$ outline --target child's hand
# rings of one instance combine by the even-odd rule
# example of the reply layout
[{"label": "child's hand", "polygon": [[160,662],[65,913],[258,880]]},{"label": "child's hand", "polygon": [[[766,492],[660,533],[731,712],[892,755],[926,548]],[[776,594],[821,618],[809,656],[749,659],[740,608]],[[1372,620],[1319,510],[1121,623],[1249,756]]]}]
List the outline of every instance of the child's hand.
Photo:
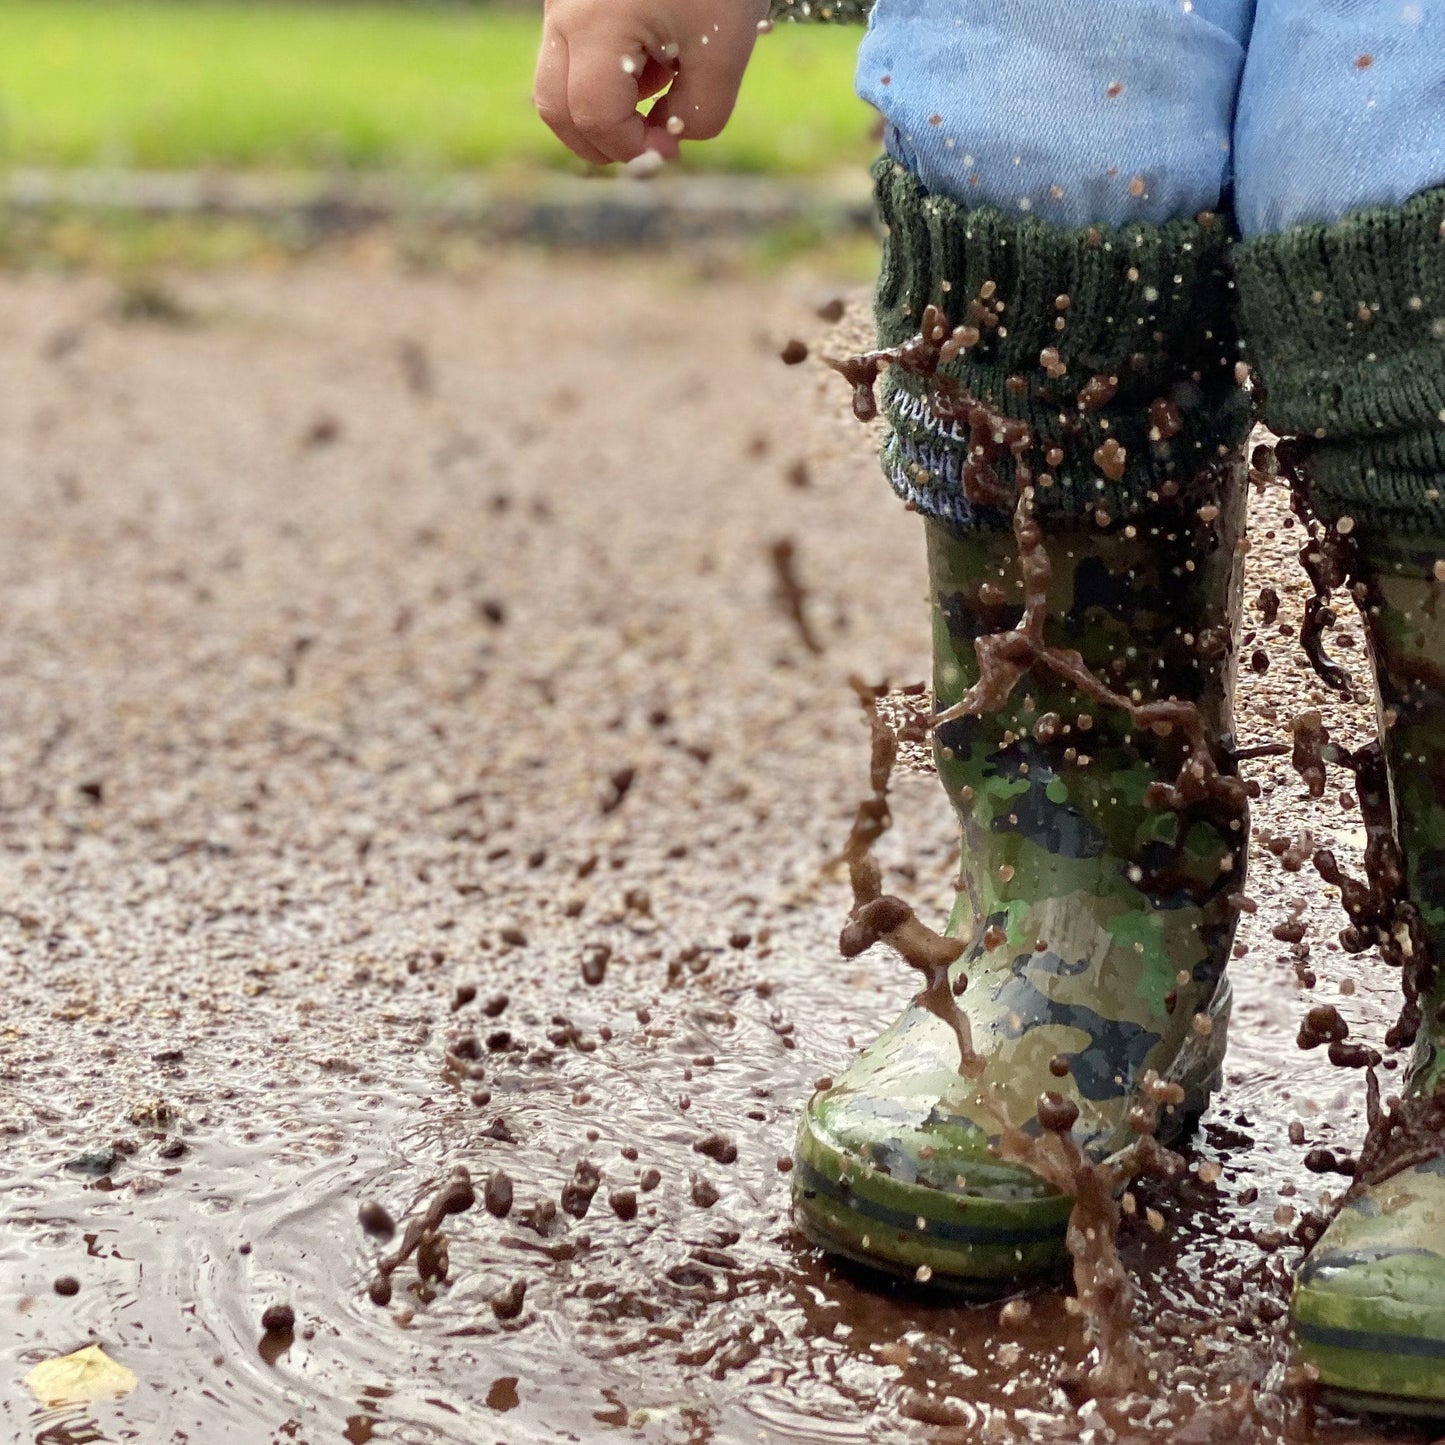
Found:
[{"label": "child's hand", "polygon": [[[575,154],[594,164],[631,161],[648,149],[669,160],[678,156],[679,140],[716,137],[732,113],[743,74],[768,7],[768,0],[547,0],[542,43],[534,87],[534,102],[543,120]],[[643,101],[666,91],[645,116],[640,111]]]}]

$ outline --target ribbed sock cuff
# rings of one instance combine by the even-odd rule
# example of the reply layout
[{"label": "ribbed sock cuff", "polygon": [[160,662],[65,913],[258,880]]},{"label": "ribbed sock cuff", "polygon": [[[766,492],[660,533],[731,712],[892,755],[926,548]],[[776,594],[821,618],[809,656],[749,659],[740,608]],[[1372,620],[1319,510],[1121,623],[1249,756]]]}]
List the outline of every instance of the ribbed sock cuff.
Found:
[{"label": "ribbed sock cuff", "polygon": [[805,21],[843,23],[865,23],[874,0],[771,0],[770,18],[775,21]]},{"label": "ribbed sock cuff", "polygon": [[1249,355],[1265,387],[1264,417],[1274,431],[1310,441],[1307,466],[1316,505],[1328,521],[1349,514],[1380,533],[1445,529],[1445,298],[1445,189],[1435,189],[1396,207],[1361,211],[1332,226],[1312,225],[1243,242],[1236,251],[1241,322]]},{"label": "ribbed sock cuff", "polygon": [[[1249,399],[1234,377],[1238,353],[1229,265],[1230,227],[1225,217],[1121,228],[1062,229],[1031,217],[1013,218],[991,208],[973,210],[928,192],[906,168],[886,158],[874,170],[881,216],[888,230],[875,305],[881,347],[897,346],[917,335],[925,306],[939,305],[953,326],[973,323],[980,307],[992,311],[997,326],[982,326],[982,341],[939,371],[999,414],[1027,422],[1037,443],[1037,471],[1048,471],[1054,484],[1035,493],[1042,517],[1122,520],[1177,492],[1188,496],[1192,483],[1243,441],[1248,429]],[[891,366],[884,377],[883,398],[892,429],[883,453],[884,470],[897,492],[927,515],[963,526],[982,519],[963,493],[966,438],[934,415],[927,382]],[[1095,456],[1112,439],[1124,452],[1110,448],[1106,466]],[[1011,463],[999,467],[1001,481],[1012,484]],[[1043,459],[1052,447],[1064,455],[1047,466]]]}]

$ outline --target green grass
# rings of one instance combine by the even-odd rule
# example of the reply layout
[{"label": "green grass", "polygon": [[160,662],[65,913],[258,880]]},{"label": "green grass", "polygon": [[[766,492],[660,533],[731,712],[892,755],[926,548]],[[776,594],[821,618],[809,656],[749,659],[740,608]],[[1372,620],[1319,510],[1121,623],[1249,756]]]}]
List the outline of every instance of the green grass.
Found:
[{"label": "green grass", "polygon": [[[0,161],[18,165],[139,167],[160,169],[329,167],[512,171],[573,164],[532,113],[528,97],[539,21],[531,12],[376,4],[334,5],[231,0],[0,0]],[[784,27],[761,43],[734,122],[720,140],[686,148],[692,168],[764,173],[815,173],[865,164],[877,147],[868,139],[868,111],[852,96],[851,73],[858,32],[842,27]]]}]

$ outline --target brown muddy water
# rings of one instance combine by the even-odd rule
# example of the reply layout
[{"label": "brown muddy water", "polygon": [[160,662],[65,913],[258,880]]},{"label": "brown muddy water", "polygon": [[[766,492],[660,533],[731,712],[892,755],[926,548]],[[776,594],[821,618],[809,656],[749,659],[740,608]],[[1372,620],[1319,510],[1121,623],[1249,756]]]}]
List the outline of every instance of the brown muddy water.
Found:
[{"label": "brown muddy water", "polygon": [[[1311,1008],[1337,1007],[1354,1038],[1379,1047],[1398,1007],[1398,976],[1338,948],[1339,897],[1312,873],[1307,831],[1357,874],[1364,832],[1342,772],[1313,800],[1284,756],[1245,765],[1260,787],[1227,1086],[1190,1149],[1183,1182],[1141,1185],[1123,1234],[1150,1389],[1106,1406],[1082,1399],[1083,1334],[1062,1293],[976,1308],[836,1269],[789,1228],[787,1161],[799,1107],[904,1002],[917,977],[878,951],[845,962],[836,949],[850,888],[836,859],[868,781],[868,734],[847,677],[914,684],[929,666],[920,528],[889,499],[836,377],[776,359],[790,337],[818,340],[827,286],[501,257],[467,280],[410,277],[361,250],[339,265],[178,282],[190,324],[121,323],[99,281],[0,282],[0,942],[0,1440],[22,1442],[654,1442],[1430,1440],[1428,1427],[1335,1418],[1291,1374],[1284,1318],[1290,1272],[1339,1174],[1314,1171],[1357,1151],[1364,1132],[1364,1077],[1295,1044]],[[1310,674],[1295,641],[1307,588],[1282,490],[1254,497],[1240,723],[1245,745],[1291,741],[1290,719],[1317,707],[1339,743],[1363,742],[1367,712],[1336,703]],[[950,809],[923,767],[897,776],[881,885],[943,920],[953,864]],[[47,1407],[23,1381],[36,1364],[94,1343],[136,1378],[121,1398]],[[1332,649],[1363,680],[1360,626],[1347,617]]]}]

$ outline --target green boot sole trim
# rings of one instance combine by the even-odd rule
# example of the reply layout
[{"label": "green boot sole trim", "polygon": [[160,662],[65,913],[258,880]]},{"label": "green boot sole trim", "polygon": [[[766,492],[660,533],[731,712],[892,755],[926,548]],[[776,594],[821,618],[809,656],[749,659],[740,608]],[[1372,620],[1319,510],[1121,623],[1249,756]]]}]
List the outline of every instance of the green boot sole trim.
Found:
[{"label": "green boot sole trim", "polygon": [[921,1269],[930,1272],[935,1283],[983,1294],[1007,1290],[1019,1280],[1057,1273],[1068,1259],[1063,1239],[1072,1201],[1056,1195],[1014,1202],[947,1193],[935,1188],[898,1181],[822,1139],[810,1114],[804,1119],[796,1151],[793,1178],[794,1218],[802,1232],[821,1247],[879,1270],[917,1279]]},{"label": "green boot sole trim", "polygon": [[920,1266],[909,1266],[875,1253],[869,1235],[863,1235],[861,1244],[850,1219],[836,1220],[829,1217],[827,1211],[801,1205],[795,1195],[795,1223],[804,1238],[830,1255],[865,1269],[878,1278],[923,1285],[931,1292],[972,1304],[985,1304],[1000,1301],[1017,1293],[1021,1284],[1029,1286],[1066,1280],[1068,1253],[1060,1246],[1051,1263],[1041,1265],[1027,1277],[1014,1270],[992,1273],[949,1273],[949,1260],[934,1250],[931,1257],[940,1259],[940,1263],[928,1263],[929,1275],[920,1277]]},{"label": "green boot sole trim", "polygon": [[1299,1359],[1318,1369],[1320,1388],[1348,1409],[1378,1413],[1417,1413],[1445,1417],[1445,1340],[1296,1323]]},{"label": "green boot sole trim", "polygon": [[1445,1257],[1438,1251],[1445,1178],[1435,1160],[1374,1184],[1346,1202],[1299,1271],[1290,1308],[1301,1360],[1318,1369],[1322,1387],[1385,1400],[1368,1407],[1374,1410],[1399,1411],[1398,1401],[1423,1402],[1445,1417]]},{"label": "green boot sole trim", "polygon": [[[990,1174],[997,1180],[1016,1173],[1017,1189],[1005,1195],[1006,1184],[998,1182],[995,1196],[954,1192],[931,1185],[901,1181],[827,1136],[815,1111],[819,1095],[805,1112],[794,1156],[793,1205],[795,1223],[811,1243],[880,1272],[920,1280],[951,1291],[988,1298],[1059,1273],[1068,1262],[1065,1237],[1072,1199],[1048,1191],[1026,1168],[991,1162]],[[1227,978],[1222,979],[1208,1012],[1215,1025],[1207,1036],[1195,1036],[1179,1056],[1172,1074],[1187,1096],[1171,1130],[1161,1131],[1161,1143],[1173,1143],[1193,1129],[1221,1080],[1233,991]]]},{"label": "green boot sole trim", "polygon": [[1321,1387],[1320,1400],[1335,1413],[1362,1415],[1384,1415],[1432,1420],[1445,1419],[1445,1406],[1429,1400],[1413,1400]]}]

